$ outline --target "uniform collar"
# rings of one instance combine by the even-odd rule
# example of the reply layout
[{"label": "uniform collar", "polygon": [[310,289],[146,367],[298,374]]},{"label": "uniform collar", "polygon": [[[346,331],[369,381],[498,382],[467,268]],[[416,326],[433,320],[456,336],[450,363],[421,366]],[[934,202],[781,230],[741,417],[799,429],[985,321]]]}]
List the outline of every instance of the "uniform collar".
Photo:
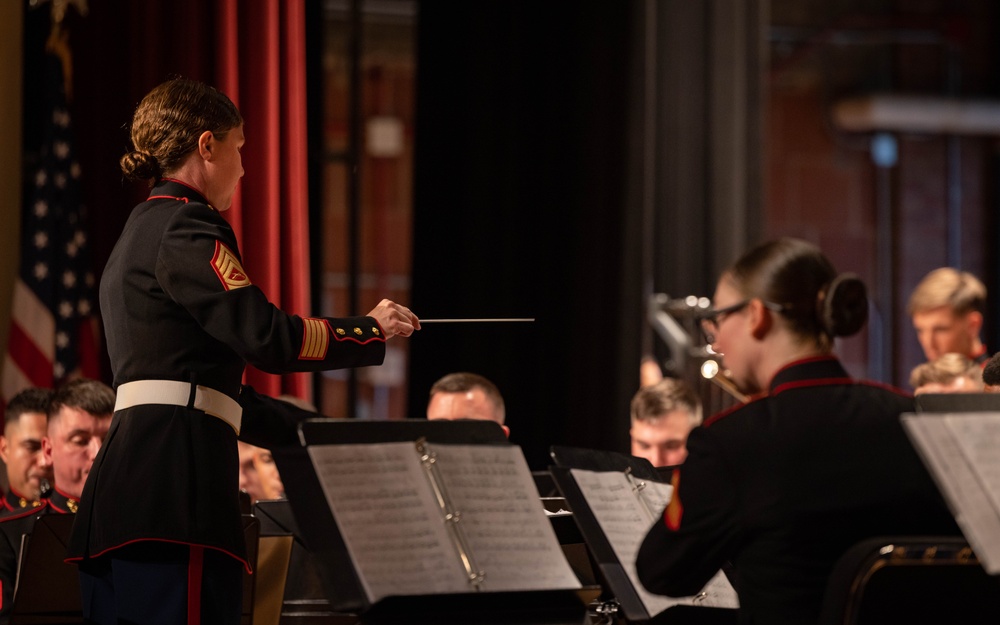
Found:
[{"label": "uniform collar", "polygon": [[800,385],[804,382],[824,380],[849,380],[850,376],[836,357],[824,355],[791,362],[778,371],[773,378],[769,386],[769,394],[773,395],[786,385]]},{"label": "uniform collar", "polygon": [[55,486],[49,498],[49,504],[56,512],[63,513],[76,513],[79,502],[77,498],[68,495]]},{"label": "uniform collar", "polygon": [[6,507],[12,510],[17,510],[40,506],[42,502],[28,498],[15,490],[12,487],[5,496],[5,503]]},{"label": "uniform collar", "polygon": [[188,184],[176,179],[165,178],[159,180],[151,191],[149,197],[151,199],[158,197],[167,197],[182,198],[188,201],[202,203],[208,205],[208,200],[203,196],[201,192]]}]

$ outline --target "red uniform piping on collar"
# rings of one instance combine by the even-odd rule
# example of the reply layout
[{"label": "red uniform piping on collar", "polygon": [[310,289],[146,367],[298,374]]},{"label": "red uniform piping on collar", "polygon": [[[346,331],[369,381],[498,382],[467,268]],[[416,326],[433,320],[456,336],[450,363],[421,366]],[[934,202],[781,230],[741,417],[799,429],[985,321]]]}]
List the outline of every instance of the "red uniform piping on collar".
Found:
[{"label": "red uniform piping on collar", "polygon": [[14,512],[12,514],[0,517],[0,523],[23,518],[29,516],[40,513],[47,507],[51,507],[59,513],[59,509],[52,506],[48,500],[43,500],[39,506],[29,508],[25,508]]},{"label": "red uniform piping on collar", "polygon": [[[751,397],[744,403],[735,405],[706,419],[701,427],[707,427],[747,405],[762,399],[775,396],[786,391],[801,388],[843,385],[855,385],[879,388],[906,396],[912,395],[894,386],[874,381],[856,379],[849,377],[836,377],[834,378],[815,378],[803,380],[794,380],[782,383],[767,392],[762,392]],[[822,355],[804,358],[786,364],[778,370],[772,380],[783,371],[792,367],[816,362],[829,361],[838,361],[836,357],[829,355]]]}]

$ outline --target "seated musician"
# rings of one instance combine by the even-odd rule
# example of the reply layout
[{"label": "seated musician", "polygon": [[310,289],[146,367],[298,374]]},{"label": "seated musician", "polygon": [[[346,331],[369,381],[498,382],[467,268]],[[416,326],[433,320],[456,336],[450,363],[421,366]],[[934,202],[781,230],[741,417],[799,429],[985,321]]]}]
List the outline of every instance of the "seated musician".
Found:
[{"label": "seated musician", "polygon": [[505,407],[503,398],[497,386],[490,380],[480,375],[466,372],[458,372],[446,375],[432,385],[427,410],[427,419],[432,420],[442,419],[451,420],[465,419],[488,420],[498,422],[509,437],[510,430],[505,424]]},{"label": "seated musician", "polygon": [[851,378],[833,353],[833,338],[857,333],[865,321],[868,305],[864,286],[855,276],[839,275],[816,246],[798,239],[782,239],[754,247],[721,275],[714,296],[714,309],[706,314],[703,325],[737,387],[752,396],[749,401],[709,418],[689,435],[686,463],[673,471],[674,494],[661,519],[649,530],[635,562],[640,580],[649,591],[672,596],[693,596],[728,562],[734,567],[742,623],[809,623],[817,620],[829,574],[836,560],[851,546],[871,536],[901,534],[958,534],[958,528],[901,426],[899,414],[915,410],[912,398],[887,387]]},{"label": "seated musician", "polygon": [[980,337],[984,319],[987,291],[983,283],[972,274],[947,267],[943,267],[928,273],[915,288],[908,302],[907,311],[910,316],[920,344],[928,361],[932,361],[946,353],[955,352],[966,356],[982,366],[990,356]]},{"label": "seated musician", "polygon": [[238,441],[239,471],[239,488],[249,496],[251,505],[260,500],[284,499],[285,495],[283,484],[271,451],[242,441]]},{"label": "seated musician", "polygon": [[28,388],[15,395],[7,405],[5,412],[4,434],[0,438],[0,458],[5,463],[9,487],[7,494],[0,503],[3,515],[29,508],[39,506],[43,482],[52,482],[52,469],[43,456],[41,446],[46,430],[48,406],[53,392],[49,389],[39,388]]},{"label": "seated musician", "polygon": [[982,375],[985,392],[1000,392],[1000,351],[989,359],[983,368]]},{"label": "seated musician", "polygon": [[42,441],[42,452],[46,462],[52,466],[54,482],[39,506],[14,512],[0,519],[0,623],[6,623],[10,613],[17,570],[17,559],[23,534],[30,534],[39,514],[68,514],[76,512],[86,477],[108,431],[114,409],[115,393],[107,386],[95,380],[77,379],[66,384],[55,391],[48,405],[46,434]]},{"label": "seated musician", "polygon": [[953,352],[949,352],[940,356],[932,361],[920,364],[911,371],[910,383],[914,390],[914,394],[931,393],[975,393],[984,391],[983,374],[983,369],[981,365],[961,354]]},{"label": "seated musician", "polygon": [[675,378],[665,378],[653,385],[641,388],[633,397],[630,407],[631,417],[631,455],[648,459],[654,467],[673,466],[681,464],[687,456],[686,442],[690,431],[702,421],[701,403],[696,393],[684,382]]}]

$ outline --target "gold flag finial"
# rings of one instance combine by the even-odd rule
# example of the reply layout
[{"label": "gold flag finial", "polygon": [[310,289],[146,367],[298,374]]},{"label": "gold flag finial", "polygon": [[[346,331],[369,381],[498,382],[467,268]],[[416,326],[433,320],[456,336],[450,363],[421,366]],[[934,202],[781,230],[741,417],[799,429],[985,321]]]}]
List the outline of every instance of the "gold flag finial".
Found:
[{"label": "gold flag finial", "polygon": [[47,2],[51,2],[51,28],[49,36],[46,42],[46,50],[59,58],[63,66],[64,88],[67,101],[72,100],[72,60],[68,37],[68,33],[62,29],[62,24],[69,6],[74,6],[81,16],[86,16],[88,12],[87,0],[29,0],[29,7],[38,8]]}]

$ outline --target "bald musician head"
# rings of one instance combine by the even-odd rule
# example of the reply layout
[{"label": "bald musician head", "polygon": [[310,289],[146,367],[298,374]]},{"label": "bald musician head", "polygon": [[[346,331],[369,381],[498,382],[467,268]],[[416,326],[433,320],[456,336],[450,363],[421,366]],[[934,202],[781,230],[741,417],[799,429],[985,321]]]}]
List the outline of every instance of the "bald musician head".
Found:
[{"label": "bald musician head", "polygon": [[493,382],[480,375],[467,372],[459,372],[446,375],[433,384],[430,391],[430,397],[427,409],[427,419],[432,420],[457,420],[461,419],[488,420],[499,423],[509,437],[509,428],[504,425],[505,417],[504,401],[499,390]]}]

